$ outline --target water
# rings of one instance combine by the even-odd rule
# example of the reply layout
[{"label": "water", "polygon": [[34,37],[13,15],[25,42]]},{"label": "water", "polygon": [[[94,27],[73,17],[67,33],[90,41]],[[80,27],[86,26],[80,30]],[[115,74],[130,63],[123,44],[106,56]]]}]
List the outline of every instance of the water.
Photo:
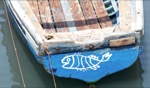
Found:
[{"label": "water", "polygon": [[[150,87],[150,75],[149,77],[150,71],[150,58],[149,60],[150,54],[149,56],[150,49],[150,45],[149,47],[150,42],[148,38],[150,35],[150,29],[149,31],[150,25],[149,26],[150,20],[149,18],[150,14],[150,7],[149,5],[150,1],[145,0],[144,3],[145,23],[145,35],[143,52],[142,53],[137,60],[130,68],[106,77],[102,79],[95,84],[97,88],[119,88],[123,87],[138,88],[145,88]],[[8,23],[7,23],[2,0],[0,0],[0,88],[3,87],[1,88],[8,87],[6,88],[15,87],[23,87],[23,86],[19,70],[12,43],[8,26]],[[21,39],[15,31],[13,31],[13,33],[15,40],[20,61],[23,72],[23,74],[25,81],[27,87],[37,87],[41,88],[45,87],[54,88],[52,78],[35,59],[33,55],[32,55],[30,51],[22,41]],[[58,88],[87,88],[90,86],[85,83],[81,81],[77,80],[70,79],[58,78],[56,76],[56,80]],[[14,30],[13,26],[12,25],[12,30]]]}]

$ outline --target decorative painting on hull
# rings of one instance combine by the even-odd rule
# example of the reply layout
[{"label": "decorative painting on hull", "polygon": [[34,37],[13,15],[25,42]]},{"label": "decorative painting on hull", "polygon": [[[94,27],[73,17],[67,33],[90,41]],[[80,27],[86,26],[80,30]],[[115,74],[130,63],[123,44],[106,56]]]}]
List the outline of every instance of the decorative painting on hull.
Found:
[{"label": "decorative painting on hull", "polygon": [[76,53],[72,55],[65,56],[61,61],[63,65],[62,64],[62,68],[67,69],[78,70],[76,71],[80,70],[78,71],[84,71],[89,69],[96,70],[99,68],[100,68],[100,63],[103,62],[107,62],[110,58],[112,55],[112,53],[111,55],[108,51],[108,53],[104,54],[101,59],[97,56],[92,54],[93,55],[84,56],[86,55],[81,55],[80,53]]}]

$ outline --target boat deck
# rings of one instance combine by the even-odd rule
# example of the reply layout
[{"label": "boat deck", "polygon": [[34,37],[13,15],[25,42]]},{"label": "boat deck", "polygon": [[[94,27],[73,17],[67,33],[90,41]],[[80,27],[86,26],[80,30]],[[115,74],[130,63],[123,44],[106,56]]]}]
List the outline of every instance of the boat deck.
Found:
[{"label": "boat deck", "polygon": [[117,8],[117,3],[118,2],[114,1],[113,5],[111,0],[43,0],[29,0],[28,3],[29,3],[32,10],[36,16],[36,17],[44,30],[51,33],[60,32],[72,32],[89,29],[100,29],[113,26],[113,24],[116,24],[116,16],[115,11]]},{"label": "boat deck", "polygon": [[41,56],[46,55],[45,50],[47,50],[53,54],[60,53],[72,52],[77,51],[94,50],[96,49],[110,47],[117,47],[135,44],[139,44],[140,42],[140,38],[143,28],[143,23],[142,19],[143,15],[140,2],[127,0],[120,0],[118,3],[117,0],[42,0],[10,0],[10,7],[14,13],[16,17],[16,19],[22,19],[20,23],[25,25],[27,29],[24,29],[25,33],[25,37],[29,39],[33,46],[35,46],[34,49],[40,57]]}]

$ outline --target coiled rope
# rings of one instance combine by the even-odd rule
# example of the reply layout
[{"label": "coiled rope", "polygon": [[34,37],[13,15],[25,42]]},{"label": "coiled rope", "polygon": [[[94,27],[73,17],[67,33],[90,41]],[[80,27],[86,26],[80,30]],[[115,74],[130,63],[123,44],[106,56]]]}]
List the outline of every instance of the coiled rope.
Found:
[{"label": "coiled rope", "polygon": [[12,42],[14,49],[17,61],[19,69],[19,70],[21,77],[23,85],[24,88],[26,88],[26,86],[23,75],[22,70],[20,63],[20,60],[19,59],[17,50],[14,39],[11,26],[10,23],[9,16],[8,18],[8,13],[5,2],[4,1],[4,0],[3,1],[4,6],[7,19],[9,30],[10,30],[10,34]]}]

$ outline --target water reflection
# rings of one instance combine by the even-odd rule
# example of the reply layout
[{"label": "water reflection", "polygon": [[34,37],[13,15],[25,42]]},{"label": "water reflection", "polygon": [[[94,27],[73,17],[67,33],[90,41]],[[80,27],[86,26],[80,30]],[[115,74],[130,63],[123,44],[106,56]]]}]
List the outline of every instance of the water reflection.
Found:
[{"label": "water reflection", "polygon": [[[33,55],[32,55],[30,51],[23,42],[19,36],[16,32],[16,31],[13,31],[13,33],[15,41],[18,51],[20,61],[23,72],[24,78],[25,78],[25,82],[27,87],[54,87],[53,84],[52,78],[35,59]],[[131,66],[131,67],[122,71],[109,76],[104,78],[96,83],[96,87],[99,88],[105,88],[109,87],[114,88],[119,87],[135,87],[142,88],[143,79],[142,79],[141,75],[143,71],[141,67],[141,63],[139,59]],[[3,43],[7,48],[7,53],[9,57],[10,71],[13,75],[12,79],[13,81],[19,83],[17,84],[12,85],[12,87],[23,87],[22,84],[20,73],[18,67],[17,61],[15,55],[12,44],[11,43],[10,35],[8,34],[9,32],[8,30],[4,30],[4,39]],[[69,87],[76,88],[88,88],[89,86],[89,85],[79,80],[69,79],[60,78],[56,77],[56,80],[58,88],[71,88]],[[14,28],[12,29],[14,30]]]},{"label": "water reflection", "polygon": [[[3,39],[2,43],[6,48],[6,52],[7,50],[6,55],[8,56],[8,60],[10,67],[10,72],[11,72],[13,76],[11,78],[12,82],[13,81],[17,83],[15,84],[10,85],[13,87],[14,86],[19,86],[17,87],[21,86],[21,80],[20,82],[21,77],[20,76],[18,67],[15,55],[12,43],[10,34],[7,21],[6,21],[4,25],[3,23],[3,27],[2,31],[3,35]],[[7,57],[2,57],[5,58]]]},{"label": "water reflection", "polygon": [[144,32],[145,30],[144,39],[143,51],[142,54],[140,56],[141,64],[142,62],[142,68],[144,71],[143,75],[142,73],[143,80],[144,78],[143,86],[146,88],[150,87],[150,82],[149,84],[150,80],[150,74],[149,76],[150,72],[150,67],[149,69],[150,65],[150,45],[149,47],[150,43],[149,39],[150,33],[150,29],[149,31],[150,27],[150,24],[149,26],[150,20],[149,18],[150,14],[150,8],[149,10],[150,6],[150,3],[149,5],[150,1],[148,0],[144,0]]},{"label": "water reflection", "polygon": [[[136,62],[129,68],[114,74],[106,77],[97,82],[96,85],[97,88],[118,88],[125,87],[138,88],[148,87],[150,78],[149,77],[148,79],[150,70],[146,67],[149,66],[150,60],[148,59],[149,55],[148,52],[150,49],[148,48],[144,48],[142,55],[141,54],[140,59],[138,58]],[[20,61],[23,72],[23,75],[25,79],[26,86],[29,87],[36,87],[43,88],[47,87],[54,88],[52,78],[35,59],[33,55],[32,55],[30,51],[23,42],[14,29],[15,28],[12,28],[15,41],[17,48]],[[8,78],[8,81],[5,81],[8,83],[1,82],[3,80],[0,80],[0,88],[1,87],[7,86],[9,85],[12,87],[23,87],[20,74],[18,67],[17,60],[15,56],[14,50],[12,45],[11,38],[9,32],[8,24],[6,22],[4,23],[0,23],[0,28],[2,28],[0,31],[0,32],[3,35],[0,39],[2,39],[2,44],[0,44],[0,47],[5,45],[6,49],[3,49],[1,48],[3,55],[0,54],[1,55],[0,58],[4,58],[7,60],[2,64],[0,66],[6,66],[3,68],[1,68],[1,71],[7,76],[2,76],[0,72],[0,74],[2,79]],[[58,88],[87,88],[90,86],[89,85],[79,80],[69,79],[60,78],[56,77],[56,80]],[[145,38],[145,42],[144,47],[149,47],[148,45],[150,44],[148,38]],[[144,34],[147,36],[149,35],[148,30],[145,30],[149,28],[150,28],[148,24],[147,25],[144,31],[148,31]],[[2,1],[0,1],[0,10],[3,9]],[[144,6],[147,7],[146,10],[148,10],[148,6],[147,2],[143,2],[145,3]],[[150,13],[150,12],[145,14],[148,17]],[[149,23],[148,19],[147,18],[145,23]],[[10,68],[9,72],[5,72],[8,68],[9,70]],[[8,58],[8,64],[6,61],[7,61]],[[4,18],[5,18],[4,14],[3,17]],[[1,15],[0,15],[1,17],[3,16]],[[148,71],[148,72],[145,71],[149,70]],[[8,74],[10,72],[9,76]]]},{"label": "water reflection", "polygon": [[[19,57],[21,66],[23,71],[23,75],[25,79],[26,86],[29,87],[54,87],[51,75],[48,74],[40,64],[36,61],[34,57],[31,53],[30,51],[21,39],[14,29],[12,25],[13,36],[14,35],[15,42]],[[13,76],[12,80],[19,83],[19,85],[12,85],[12,87],[23,87],[23,86],[20,74],[18,67],[17,60],[15,56],[14,50],[12,45],[11,38],[9,34],[9,30],[4,30],[4,39],[3,43],[7,48],[7,53],[9,57],[10,71],[13,75]],[[66,88],[66,86],[74,86],[74,88],[79,87],[83,88],[84,84],[84,82],[81,82],[77,80],[70,79],[66,79],[58,78],[56,76],[56,79],[58,87],[60,86],[62,88],[64,85],[64,88]]]},{"label": "water reflection", "polygon": [[143,84],[143,80],[142,76],[141,76],[144,71],[142,70],[141,65],[140,59],[138,58],[137,60],[131,67],[117,73],[116,73],[104,78],[97,83],[97,87],[100,88],[109,88],[107,87],[116,88],[123,88],[121,87],[127,88],[131,87],[132,88],[143,88],[142,82]]},{"label": "water reflection", "polygon": [[13,76],[10,71],[10,65],[8,61],[9,57],[7,55],[7,48],[10,48],[5,46],[3,40],[4,42],[4,33],[3,33],[6,27],[6,31],[8,29],[6,25],[7,25],[6,20],[6,18],[4,13],[4,9],[3,2],[2,4],[0,0],[0,71],[1,69],[0,74],[0,87],[11,87],[12,84],[17,84],[17,83],[11,80],[12,76]]}]

